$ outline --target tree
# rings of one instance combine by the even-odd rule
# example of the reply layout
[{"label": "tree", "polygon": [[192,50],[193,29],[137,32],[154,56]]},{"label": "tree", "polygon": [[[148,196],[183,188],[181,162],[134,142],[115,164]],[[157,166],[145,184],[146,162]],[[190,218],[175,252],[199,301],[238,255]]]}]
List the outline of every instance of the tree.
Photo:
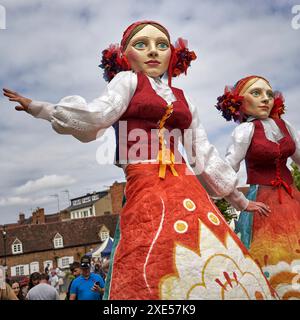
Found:
[{"label": "tree", "polygon": [[295,184],[298,190],[300,191],[300,172],[296,164],[294,162],[290,165],[292,166],[292,171],[291,171],[293,178]]},{"label": "tree", "polygon": [[218,199],[220,200],[216,200],[215,203],[218,208],[224,217],[228,224],[230,224],[231,220],[237,218],[237,216],[236,214],[232,212],[230,204],[224,199]]}]

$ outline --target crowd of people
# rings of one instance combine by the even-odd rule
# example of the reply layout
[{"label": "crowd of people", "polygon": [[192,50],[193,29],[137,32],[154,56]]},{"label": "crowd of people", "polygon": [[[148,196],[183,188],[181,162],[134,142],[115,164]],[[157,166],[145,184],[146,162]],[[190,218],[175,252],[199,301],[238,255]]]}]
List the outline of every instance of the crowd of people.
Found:
[{"label": "crowd of people", "polygon": [[109,263],[109,259],[92,259],[87,256],[83,256],[80,261],[81,262],[76,261],[70,264],[69,272],[63,271],[59,268],[54,269],[47,265],[43,273],[38,272],[34,272],[27,278],[17,281],[6,278],[5,286],[0,291],[0,300],[101,300],[104,292],[105,279],[108,271]]}]

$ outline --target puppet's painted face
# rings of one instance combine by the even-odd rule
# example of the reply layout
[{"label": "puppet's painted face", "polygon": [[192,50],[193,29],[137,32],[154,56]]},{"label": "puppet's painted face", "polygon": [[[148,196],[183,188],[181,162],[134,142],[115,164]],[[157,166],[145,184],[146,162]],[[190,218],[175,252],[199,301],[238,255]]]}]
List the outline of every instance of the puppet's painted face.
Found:
[{"label": "puppet's painted face", "polygon": [[242,95],[244,98],[242,109],[244,113],[250,116],[253,116],[258,119],[267,119],[269,116],[274,104],[274,95],[272,89],[267,82],[262,79],[259,79],[248,88]]},{"label": "puppet's painted face", "polygon": [[162,75],[167,71],[171,55],[171,50],[169,41],[166,35],[161,31],[152,25],[148,25],[134,35],[130,41],[125,51],[126,56],[130,64],[132,69],[136,72],[140,71],[151,77],[158,77]]}]

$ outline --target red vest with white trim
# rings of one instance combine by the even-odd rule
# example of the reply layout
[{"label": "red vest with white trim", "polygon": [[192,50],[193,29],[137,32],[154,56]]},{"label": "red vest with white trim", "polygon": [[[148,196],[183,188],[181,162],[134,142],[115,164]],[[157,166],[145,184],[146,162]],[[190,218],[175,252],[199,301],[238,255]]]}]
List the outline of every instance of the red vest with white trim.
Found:
[{"label": "red vest with white trim", "polygon": [[294,182],[290,170],[286,167],[287,159],[295,153],[296,148],[295,143],[289,133],[283,120],[281,119],[274,119],[277,125],[280,129],[284,137],[277,142],[272,142],[266,138],[263,125],[260,120],[254,120],[253,123],[255,128],[251,143],[248,149],[245,159],[248,178],[247,183],[252,184],[269,185],[273,185],[272,182],[279,179],[290,185]]},{"label": "red vest with white trim", "polygon": [[[156,159],[158,153],[159,141],[157,133],[158,123],[166,113],[167,102],[155,92],[147,76],[139,72],[137,75],[137,87],[126,111],[114,126],[116,134],[117,147],[116,158],[117,163],[127,163],[127,160],[143,160]],[[170,143],[166,145],[176,154],[178,140],[176,138],[178,135],[183,137],[183,130],[189,128],[192,121],[192,115],[182,90],[171,87],[173,93],[176,99],[173,103],[173,112],[170,117],[166,120],[164,127],[170,131]]]}]

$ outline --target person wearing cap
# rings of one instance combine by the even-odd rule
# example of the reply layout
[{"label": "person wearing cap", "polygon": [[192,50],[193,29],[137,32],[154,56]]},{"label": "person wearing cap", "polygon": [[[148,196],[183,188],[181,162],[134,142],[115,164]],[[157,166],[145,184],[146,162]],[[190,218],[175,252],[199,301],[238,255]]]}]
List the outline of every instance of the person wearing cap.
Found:
[{"label": "person wearing cap", "polygon": [[246,211],[242,212],[236,225],[236,232],[249,250],[251,255],[257,260],[265,274],[281,299],[300,299],[300,291],[296,281],[300,276],[300,270],[296,267],[299,263],[300,227],[300,193],[295,184],[290,170],[286,164],[289,157],[300,168],[300,140],[299,135],[293,126],[281,116],[285,113],[284,96],[278,91],[274,91],[269,81],[261,76],[252,75],[241,79],[232,87],[227,86],[223,95],[218,98],[217,108],[221,111],[226,120],[233,120],[239,124],[232,133],[232,140],[227,150],[226,159],[235,171],[239,171],[240,163],[245,160],[247,175],[247,183],[251,186],[247,198],[263,202],[271,208],[268,214],[251,213]]},{"label": "person wearing cap", "polygon": [[102,296],[104,292],[105,283],[101,276],[90,271],[91,267],[91,263],[89,257],[83,257],[80,263],[81,275],[74,279],[71,285],[70,292],[70,296],[69,300],[102,300]]},{"label": "person wearing cap", "polygon": [[[200,120],[199,108],[195,106],[182,90],[172,86],[172,78],[186,73],[192,61],[196,59],[196,54],[188,49],[186,41],[181,38],[173,45],[168,31],[161,23],[146,20],[133,23],[124,31],[120,46],[112,45],[102,52],[102,60],[100,66],[104,71],[104,77],[109,83],[103,95],[89,103],[79,96],[67,96],[56,104],[28,99],[9,89],[4,89],[4,94],[12,101],[18,102],[17,110],[26,112],[37,118],[48,120],[55,131],[61,134],[69,134],[83,142],[90,142],[103,135],[106,129],[113,125],[116,136],[116,164],[124,169],[127,181],[125,193],[126,203],[120,214],[119,235],[114,247],[104,298],[111,299],[269,299],[274,297],[261,270],[229,226],[207,193],[228,199],[234,207],[240,210],[267,212],[266,206],[262,203],[247,200],[244,195],[236,190],[237,176],[233,169],[221,159],[216,149],[209,141]],[[192,171],[179,151],[179,139],[183,143]],[[83,274],[73,282],[82,283],[85,279]],[[166,83],[163,76],[168,78]]]}]

